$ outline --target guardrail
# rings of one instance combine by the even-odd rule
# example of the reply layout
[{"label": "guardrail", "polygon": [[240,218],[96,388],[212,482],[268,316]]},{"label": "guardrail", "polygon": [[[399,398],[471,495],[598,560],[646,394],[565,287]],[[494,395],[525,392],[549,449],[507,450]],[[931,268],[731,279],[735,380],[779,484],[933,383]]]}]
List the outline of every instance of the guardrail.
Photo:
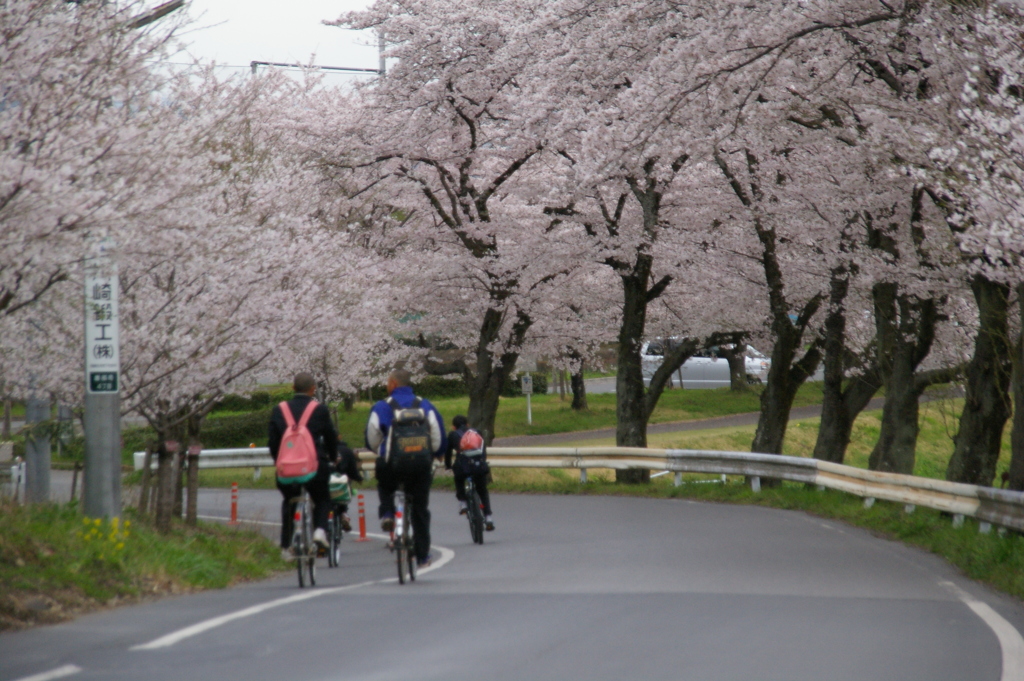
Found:
[{"label": "guardrail", "polygon": [[[580,469],[582,482],[586,482],[586,470],[590,468],[635,469],[674,472],[676,485],[682,484],[682,473],[699,473],[748,476],[755,491],[760,490],[760,478],[789,480],[847,492],[864,498],[867,506],[880,499],[904,504],[910,513],[917,505],[951,513],[955,524],[962,523],[964,516],[972,516],[981,521],[981,531],[986,532],[994,525],[1024,531],[1024,493],[899,474],[871,471],[814,459],[776,455],[720,451],[607,447],[567,448],[549,447],[490,447],[487,459],[493,468],[547,468]],[[199,469],[262,467],[274,465],[266,447],[237,449],[203,450],[199,458]],[[374,454],[363,450],[360,455],[363,470],[373,470]],[[144,452],[136,452],[135,467],[139,471],[144,465]]]}]

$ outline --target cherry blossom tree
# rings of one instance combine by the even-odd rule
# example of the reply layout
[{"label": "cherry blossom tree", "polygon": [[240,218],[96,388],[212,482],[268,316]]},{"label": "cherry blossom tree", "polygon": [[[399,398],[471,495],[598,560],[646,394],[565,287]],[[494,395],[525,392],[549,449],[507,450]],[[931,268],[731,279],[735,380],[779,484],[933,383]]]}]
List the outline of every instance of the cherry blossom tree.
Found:
[{"label": "cherry blossom tree", "polygon": [[387,216],[373,226],[380,231],[373,238],[383,252],[401,252],[394,275],[410,294],[403,311],[393,309],[390,314],[406,316],[408,331],[447,339],[465,354],[449,367],[461,370],[470,393],[468,420],[492,438],[500,389],[512,371],[535,318],[532,308],[571,270],[572,250],[542,211],[544,196],[555,191],[545,157],[546,117],[538,107],[554,108],[555,103],[531,98],[525,68],[532,58],[522,29],[532,6],[518,3],[381,2],[337,22],[348,27],[381,31],[390,46],[388,56],[393,62],[386,75],[362,87],[344,115],[329,117],[335,135],[320,146],[326,168],[347,169]]},{"label": "cherry blossom tree", "polygon": [[[4,27],[0,43],[0,215],[0,316],[6,318],[32,305],[69,276],[69,272],[82,257],[81,235],[100,229],[112,234],[127,225],[124,217],[164,198],[153,193],[154,160],[161,158],[161,139],[153,135],[146,112],[136,104],[149,98],[162,84],[149,63],[164,56],[178,20],[170,18],[140,30],[136,20],[145,7],[141,1],[68,3],[60,0],[13,0],[0,6],[0,24]],[[149,149],[152,154],[138,154],[138,149]]]},{"label": "cherry blossom tree", "polygon": [[[936,144],[932,155],[945,191],[937,192],[967,270],[979,315],[979,330],[967,372],[965,405],[947,474],[947,479],[989,485],[994,479],[1003,429],[1010,414],[1011,345],[1009,315],[1012,293],[1022,294],[1024,254],[1024,179],[1020,159],[1024,139],[1021,65],[1024,61],[1024,43],[1021,39],[1024,15],[1017,4],[997,3],[961,15],[961,22],[945,28],[938,38],[939,49],[961,67],[958,79],[952,79],[951,87],[960,86],[955,136]],[[1010,477],[1015,488],[1024,488],[1024,435],[1024,421],[1018,404],[1014,425],[1014,458]],[[1024,393],[1018,384],[1015,389],[1019,397]]]}]

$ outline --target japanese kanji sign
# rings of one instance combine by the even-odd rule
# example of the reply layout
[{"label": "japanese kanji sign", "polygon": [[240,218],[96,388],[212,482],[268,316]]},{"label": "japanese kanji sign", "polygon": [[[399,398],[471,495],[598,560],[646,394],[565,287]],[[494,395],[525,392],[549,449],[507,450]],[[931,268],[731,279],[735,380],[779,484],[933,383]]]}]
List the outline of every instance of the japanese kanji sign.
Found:
[{"label": "japanese kanji sign", "polygon": [[116,267],[105,254],[105,249],[102,244],[99,249],[100,255],[90,262],[85,276],[85,354],[86,386],[89,393],[119,392],[118,282]]}]

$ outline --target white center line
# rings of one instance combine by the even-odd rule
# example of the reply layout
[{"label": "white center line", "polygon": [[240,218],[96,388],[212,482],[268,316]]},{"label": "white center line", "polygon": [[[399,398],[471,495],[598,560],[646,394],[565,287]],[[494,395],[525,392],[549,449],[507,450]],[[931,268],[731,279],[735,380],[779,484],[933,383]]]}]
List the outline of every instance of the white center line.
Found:
[{"label": "white center line", "polygon": [[[170,647],[179,642],[233,621],[253,616],[274,608],[315,598],[339,593],[373,585],[397,581],[397,577],[337,587],[314,589],[286,597],[277,599],[203,621],[168,634],[149,642],[131,647],[130,650],[156,650]],[[454,558],[454,551],[444,547],[436,546],[435,549],[441,553],[440,557],[429,566],[418,570],[418,574],[424,574],[442,567]],[[382,535],[369,534],[376,538],[386,538]]]},{"label": "white center line", "polygon": [[82,668],[72,664],[69,664],[49,671],[15,680],[18,681],[49,681],[73,675],[82,671]]}]

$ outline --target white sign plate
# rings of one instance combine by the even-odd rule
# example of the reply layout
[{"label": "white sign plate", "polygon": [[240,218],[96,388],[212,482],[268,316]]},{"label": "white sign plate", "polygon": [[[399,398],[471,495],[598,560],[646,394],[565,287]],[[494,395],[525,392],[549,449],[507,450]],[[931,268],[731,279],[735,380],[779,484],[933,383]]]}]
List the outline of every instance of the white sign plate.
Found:
[{"label": "white sign plate", "polygon": [[85,358],[86,388],[89,393],[117,393],[120,387],[119,380],[118,280],[115,267],[108,262],[95,262],[88,268],[85,280]]}]

